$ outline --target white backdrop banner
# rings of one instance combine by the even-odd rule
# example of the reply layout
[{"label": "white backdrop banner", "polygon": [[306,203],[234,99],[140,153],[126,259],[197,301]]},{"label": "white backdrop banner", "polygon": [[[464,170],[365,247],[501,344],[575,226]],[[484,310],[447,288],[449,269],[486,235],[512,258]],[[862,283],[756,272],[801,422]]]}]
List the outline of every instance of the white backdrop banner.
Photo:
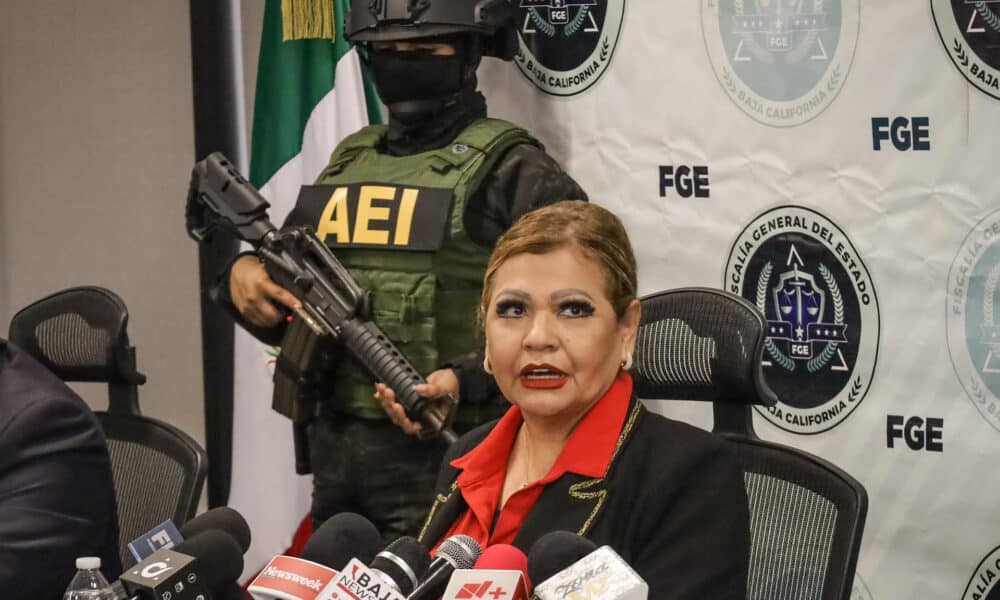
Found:
[{"label": "white backdrop banner", "polygon": [[[1000,516],[995,509],[1000,480],[995,467],[1000,453],[1000,101],[1000,0],[640,0],[515,0],[522,50],[513,67],[491,60],[479,73],[493,114],[526,125],[596,201],[621,215],[637,248],[642,293],[683,286],[712,286],[737,293],[758,306],[777,327],[765,350],[765,372],[780,401],[776,408],[756,412],[755,423],[761,438],[798,447],[832,461],[866,485],[870,504],[853,597],[886,600],[904,598],[1000,599]],[[709,428],[710,407],[693,403],[658,403],[653,409]],[[786,318],[791,284],[809,291],[797,318]]]}]

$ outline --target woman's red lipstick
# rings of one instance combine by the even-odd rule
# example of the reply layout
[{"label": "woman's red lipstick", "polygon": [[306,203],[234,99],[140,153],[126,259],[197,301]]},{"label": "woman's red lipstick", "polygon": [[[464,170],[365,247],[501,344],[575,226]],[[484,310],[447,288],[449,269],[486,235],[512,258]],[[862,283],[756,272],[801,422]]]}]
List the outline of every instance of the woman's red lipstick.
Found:
[{"label": "woman's red lipstick", "polygon": [[560,388],[567,382],[568,377],[564,372],[557,368],[548,364],[529,364],[522,368],[519,374],[521,383],[523,387],[531,389],[555,389]]}]

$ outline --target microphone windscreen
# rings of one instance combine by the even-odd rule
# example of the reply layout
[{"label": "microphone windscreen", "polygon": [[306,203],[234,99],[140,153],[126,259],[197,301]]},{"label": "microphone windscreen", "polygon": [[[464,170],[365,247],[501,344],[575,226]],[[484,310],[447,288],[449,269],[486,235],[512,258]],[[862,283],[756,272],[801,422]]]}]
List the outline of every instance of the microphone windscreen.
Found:
[{"label": "microphone windscreen", "polygon": [[525,583],[530,591],[531,586],[530,577],[528,577],[528,559],[524,552],[514,546],[506,544],[496,544],[485,548],[473,568],[479,570],[511,570],[521,572],[525,579]]},{"label": "microphone windscreen", "polygon": [[449,537],[441,543],[437,550],[436,557],[446,558],[456,569],[471,569],[483,551],[477,541],[469,536],[460,534]]},{"label": "microphone windscreen", "polygon": [[204,531],[211,530],[220,530],[230,535],[239,545],[244,554],[251,544],[251,532],[248,524],[240,513],[229,507],[218,507],[209,510],[193,518],[179,527],[180,533],[186,538],[192,537]]},{"label": "microphone windscreen", "polygon": [[243,552],[236,540],[228,534],[220,530],[210,529],[198,533],[186,539],[173,549],[177,552],[198,559],[197,572],[211,591],[215,592],[224,588],[229,584],[239,579],[244,567]]},{"label": "microphone windscreen", "polygon": [[514,546],[507,544],[496,544],[485,548],[473,567],[477,569],[516,570],[527,572],[528,559],[524,552]]},{"label": "microphone windscreen", "polygon": [[383,543],[382,538],[375,526],[367,518],[355,513],[339,513],[326,521],[313,533],[303,548],[301,558],[323,565],[338,571],[342,570],[353,557],[365,564],[370,564]]},{"label": "microphone windscreen", "polygon": [[598,547],[595,543],[579,535],[566,531],[554,531],[544,535],[535,542],[528,554],[528,578],[537,585],[594,551]]},{"label": "microphone windscreen", "polygon": [[251,596],[235,581],[225,585],[224,588],[213,593],[213,600],[250,600]]},{"label": "microphone windscreen", "polygon": [[380,571],[393,580],[401,593],[405,596],[410,594],[419,582],[419,578],[427,569],[431,561],[430,556],[425,547],[412,537],[406,536],[396,540],[376,555],[370,564],[371,568]]}]

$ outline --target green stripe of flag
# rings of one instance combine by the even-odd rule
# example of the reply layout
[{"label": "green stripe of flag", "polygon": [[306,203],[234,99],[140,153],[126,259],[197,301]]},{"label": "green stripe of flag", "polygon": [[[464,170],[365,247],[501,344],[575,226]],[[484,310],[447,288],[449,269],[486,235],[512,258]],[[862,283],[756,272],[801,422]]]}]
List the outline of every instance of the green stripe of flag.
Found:
[{"label": "green stripe of flag", "polygon": [[[336,65],[352,48],[343,35],[344,16],[349,8],[349,0],[333,0],[335,8],[336,40],[332,41],[325,39],[282,41],[282,23],[281,0],[267,0],[262,35],[254,111],[250,180],[255,187],[261,187],[286,163],[300,152],[306,123],[316,104],[334,88]],[[378,123],[382,121],[380,104],[373,84],[364,76],[365,97],[370,123]]]}]

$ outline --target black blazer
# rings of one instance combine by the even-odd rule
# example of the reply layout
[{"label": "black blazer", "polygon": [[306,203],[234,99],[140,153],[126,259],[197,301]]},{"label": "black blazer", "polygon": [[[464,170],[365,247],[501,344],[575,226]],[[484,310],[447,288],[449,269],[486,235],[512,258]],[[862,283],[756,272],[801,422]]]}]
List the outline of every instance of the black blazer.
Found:
[{"label": "black blazer", "polygon": [[[637,399],[633,398],[613,457],[603,478],[589,479],[569,473],[545,488],[512,543],[526,554],[537,539],[550,531],[565,530],[587,537],[598,545],[609,545],[629,563],[650,586],[649,599],[744,600],[750,549],[749,512],[742,473],[731,445],[715,435],[647,411]],[[455,482],[460,471],[448,464],[477,446],[497,423],[492,421],[463,435],[448,451],[439,474],[436,499],[419,538],[429,547],[441,539],[467,506]]]},{"label": "black blazer", "polygon": [[75,572],[75,557],[100,556],[105,576],[115,580],[121,572],[115,496],[108,450],[96,419],[85,403],[52,373],[29,356],[0,339],[0,585],[7,597],[44,600],[59,599]]}]

